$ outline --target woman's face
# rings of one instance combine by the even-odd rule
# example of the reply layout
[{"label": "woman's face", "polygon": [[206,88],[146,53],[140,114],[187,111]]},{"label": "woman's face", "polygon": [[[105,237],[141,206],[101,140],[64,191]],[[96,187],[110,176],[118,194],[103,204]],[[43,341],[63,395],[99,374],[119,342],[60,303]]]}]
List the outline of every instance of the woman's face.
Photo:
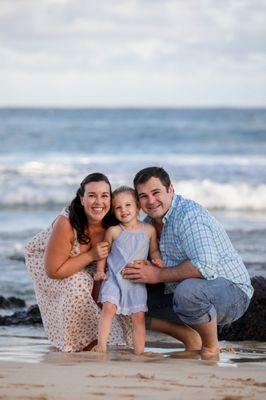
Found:
[{"label": "woman's face", "polygon": [[82,204],[85,212],[90,223],[97,223],[101,222],[110,209],[111,203],[110,188],[108,184],[104,181],[98,182],[91,182],[86,184],[85,187],[84,196],[80,198]]}]

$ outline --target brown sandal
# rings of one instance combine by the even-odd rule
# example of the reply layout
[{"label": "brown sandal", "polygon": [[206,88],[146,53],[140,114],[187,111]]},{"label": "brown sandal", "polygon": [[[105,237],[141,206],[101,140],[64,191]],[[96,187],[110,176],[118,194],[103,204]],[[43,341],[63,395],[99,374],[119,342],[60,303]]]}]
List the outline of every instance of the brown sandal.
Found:
[{"label": "brown sandal", "polygon": [[93,341],[84,348],[83,351],[90,351],[97,345],[98,341],[96,340]]}]

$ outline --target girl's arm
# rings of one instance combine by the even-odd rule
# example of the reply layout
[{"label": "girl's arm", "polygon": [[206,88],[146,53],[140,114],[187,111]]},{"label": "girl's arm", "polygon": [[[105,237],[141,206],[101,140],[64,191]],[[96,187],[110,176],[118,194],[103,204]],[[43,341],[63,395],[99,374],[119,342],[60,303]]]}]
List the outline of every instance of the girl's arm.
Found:
[{"label": "girl's arm", "polygon": [[164,264],[159,250],[157,238],[157,234],[155,228],[151,225],[149,226],[150,234],[150,242],[149,255],[151,260],[153,264],[160,268],[164,267]]},{"label": "girl's arm", "polygon": [[105,271],[106,267],[106,258],[98,261],[97,262],[97,270],[94,274],[93,276],[95,281],[107,280],[106,279],[106,275]]},{"label": "girl's arm", "polygon": [[87,251],[71,258],[71,253],[73,245],[74,237],[73,229],[68,219],[63,216],[59,216],[55,222],[48,242],[46,246],[44,264],[45,262],[45,270],[48,276],[53,279],[63,279],[83,270],[86,266],[94,261],[107,257],[109,249],[109,243],[103,242],[98,243]]},{"label": "girl's arm", "polygon": [[[104,258],[97,261],[97,270],[95,274],[94,275],[94,279],[95,281],[106,280],[106,274],[105,272],[106,268],[106,264],[107,258]],[[105,234],[104,241],[109,243],[110,247],[111,247],[113,240],[113,227],[110,227],[106,232]]]}]

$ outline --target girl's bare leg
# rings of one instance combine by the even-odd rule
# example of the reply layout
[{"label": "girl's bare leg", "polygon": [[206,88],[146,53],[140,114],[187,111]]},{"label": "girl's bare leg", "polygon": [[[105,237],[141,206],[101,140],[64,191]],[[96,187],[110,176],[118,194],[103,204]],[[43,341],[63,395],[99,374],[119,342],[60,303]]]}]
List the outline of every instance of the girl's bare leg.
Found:
[{"label": "girl's bare leg", "polygon": [[144,350],[146,333],[145,324],[145,316],[144,312],[139,312],[132,314],[131,319],[132,317],[133,331],[133,338],[134,354],[138,355],[143,354]]},{"label": "girl's bare leg", "polygon": [[116,306],[113,304],[109,302],[105,302],[103,305],[99,324],[98,341],[97,351],[104,353],[106,353],[107,349],[107,341],[111,330],[112,322],[114,316],[116,312]]}]

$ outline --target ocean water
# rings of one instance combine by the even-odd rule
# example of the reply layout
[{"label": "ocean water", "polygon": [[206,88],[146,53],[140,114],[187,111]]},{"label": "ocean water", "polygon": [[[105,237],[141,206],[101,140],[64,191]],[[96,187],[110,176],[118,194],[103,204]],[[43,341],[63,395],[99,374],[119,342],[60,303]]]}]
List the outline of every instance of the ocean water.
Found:
[{"label": "ocean water", "polygon": [[63,207],[71,201],[80,182],[89,172],[99,171],[107,174],[114,188],[121,184],[132,185],[132,179],[139,169],[153,165],[162,166],[169,172],[177,192],[200,203],[211,211],[224,225],[233,243],[243,258],[251,276],[258,275],[266,276],[266,109],[0,109],[0,277],[0,295],[21,297],[30,305],[35,302],[32,282],[26,272],[23,257],[23,246],[33,235],[50,224]]}]

